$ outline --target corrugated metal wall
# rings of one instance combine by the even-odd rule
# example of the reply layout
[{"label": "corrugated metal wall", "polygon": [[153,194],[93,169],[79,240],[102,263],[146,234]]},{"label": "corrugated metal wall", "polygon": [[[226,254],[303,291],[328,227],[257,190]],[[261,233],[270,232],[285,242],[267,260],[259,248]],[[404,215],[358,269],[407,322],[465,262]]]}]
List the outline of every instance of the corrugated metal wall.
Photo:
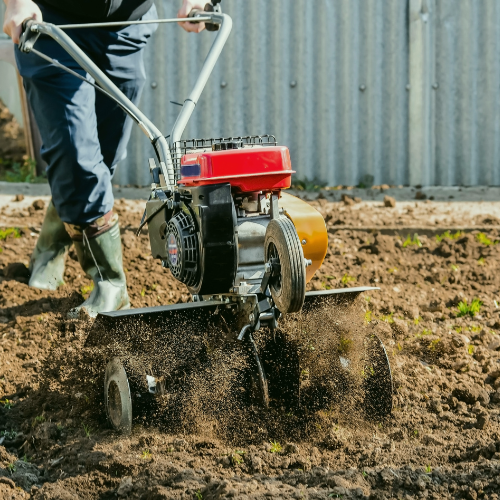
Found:
[{"label": "corrugated metal wall", "polygon": [[[223,0],[223,9],[233,17],[234,27],[227,45],[183,137],[204,137],[273,133],[281,144],[289,145],[298,178],[318,179],[330,185],[358,184],[366,174],[373,175],[375,184],[472,185],[500,185],[500,0],[300,0]],[[214,34],[191,35],[174,26],[161,26],[146,50],[149,79],[140,107],[168,134],[180,109],[169,100],[182,102],[194,81]],[[131,139],[128,158],[119,167],[114,183],[148,185],[147,158],[153,150],[137,128]],[[174,17],[181,0],[156,0],[160,17]]]},{"label": "corrugated metal wall", "polygon": [[[275,134],[279,142],[290,147],[293,165],[299,178],[317,178],[329,184],[358,184],[363,175],[372,174],[377,182],[399,184],[407,182],[408,110],[407,94],[408,54],[407,2],[399,0],[254,0],[227,0],[222,2],[223,9],[234,19],[233,32],[183,137],[211,137],[268,133]],[[213,34],[205,33],[199,36],[185,33],[176,27],[159,27],[152,44],[147,49],[148,86],[142,100],[142,109],[166,131],[170,131],[179,108],[168,101],[183,101],[198,72]],[[115,180],[121,184],[144,184],[150,182],[145,160],[151,150],[138,129],[131,140],[128,159],[120,165]],[[157,2],[160,17],[174,17],[179,1],[165,0]]]},{"label": "corrugated metal wall", "polygon": [[434,172],[429,180],[431,184],[444,185],[500,185],[500,0],[438,0],[435,4],[435,83],[438,88],[435,92],[435,116]]}]

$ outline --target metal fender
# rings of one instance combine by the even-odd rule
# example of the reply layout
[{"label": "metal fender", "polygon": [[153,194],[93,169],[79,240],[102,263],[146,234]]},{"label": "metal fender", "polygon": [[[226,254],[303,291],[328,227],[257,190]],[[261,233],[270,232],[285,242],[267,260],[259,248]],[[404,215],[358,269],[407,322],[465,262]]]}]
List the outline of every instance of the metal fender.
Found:
[{"label": "metal fender", "polygon": [[328,237],[325,222],[322,216],[319,212],[306,202],[296,197],[283,192],[279,201],[279,206],[283,208],[287,217],[292,221],[296,229],[301,242],[305,258],[311,260],[313,264],[306,268],[306,280],[308,283],[322,264],[326,254],[328,245]]}]

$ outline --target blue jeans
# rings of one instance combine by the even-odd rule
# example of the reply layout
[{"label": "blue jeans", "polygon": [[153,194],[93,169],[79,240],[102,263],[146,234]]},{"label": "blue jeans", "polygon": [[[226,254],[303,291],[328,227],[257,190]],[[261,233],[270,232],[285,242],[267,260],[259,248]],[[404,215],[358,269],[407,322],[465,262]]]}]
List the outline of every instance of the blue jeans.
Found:
[{"label": "blue jeans", "polygon": [[[117,162],[126,157],[126,148],[130,135],[133,122],[113,101],[88,84],[58,68],[32,53],[22,53],[16,48],[17,63],[42,139],[42,157],[48,163],[47,174],[55,207],[62,220],[67,223],[85,226],[112,210],[114,202],[111,181]],[[137,104],[146,79],[143,57],[143,49],[156,28],[155,24],[126,26],[118,29],[78,29],[66,30],[68,34],[83,51],[91,58],[131,101]],[[85,77],[89,77],[55,41],[45,36],[41,36],[36,43],[35,48]],[[41,7],[44,20],[55,24],[71,23],[70,19],[51,9]],[[141,19],[156,19],[156,9],[154,5]]]}]

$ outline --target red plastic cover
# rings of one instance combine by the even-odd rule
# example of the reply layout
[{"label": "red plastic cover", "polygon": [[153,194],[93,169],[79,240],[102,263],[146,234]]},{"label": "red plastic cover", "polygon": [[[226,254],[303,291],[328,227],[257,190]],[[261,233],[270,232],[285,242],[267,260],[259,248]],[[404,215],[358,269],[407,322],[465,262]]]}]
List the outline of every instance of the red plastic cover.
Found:
[{"label": "red plastic cover", "polygon": [[223,183],[230,183],[234,191],[244,192],[269,191],[289,188],[291,184],[291,176],[293,172],[288,148],[283,146],[273,146],[271,147],[257,147],[223,151],[210,151],[187,154],[182,157],[181,164],[181,178],[177,183],[186,186],[192,186]]}]

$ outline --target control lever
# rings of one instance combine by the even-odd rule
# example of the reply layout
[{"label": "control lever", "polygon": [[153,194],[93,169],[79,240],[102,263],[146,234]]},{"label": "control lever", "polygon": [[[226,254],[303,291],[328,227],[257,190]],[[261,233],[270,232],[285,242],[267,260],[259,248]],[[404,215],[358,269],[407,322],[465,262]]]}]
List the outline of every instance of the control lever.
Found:
[{"label": "control lever", "polygon": [[[193,9],[188,16],[190,18],[195,18],[198,16],[203,16],[203,12],[215,12],[216,7],[211,3],[207,3],[203,11],[197,9]],[[217,31],[221,28],[219,24],[207,22],[205,20],[205,28],[209,31]],[[221,0],[214,0],[216,5]],[[190,22],[196,23],[196,21],[192,21]]]}]

